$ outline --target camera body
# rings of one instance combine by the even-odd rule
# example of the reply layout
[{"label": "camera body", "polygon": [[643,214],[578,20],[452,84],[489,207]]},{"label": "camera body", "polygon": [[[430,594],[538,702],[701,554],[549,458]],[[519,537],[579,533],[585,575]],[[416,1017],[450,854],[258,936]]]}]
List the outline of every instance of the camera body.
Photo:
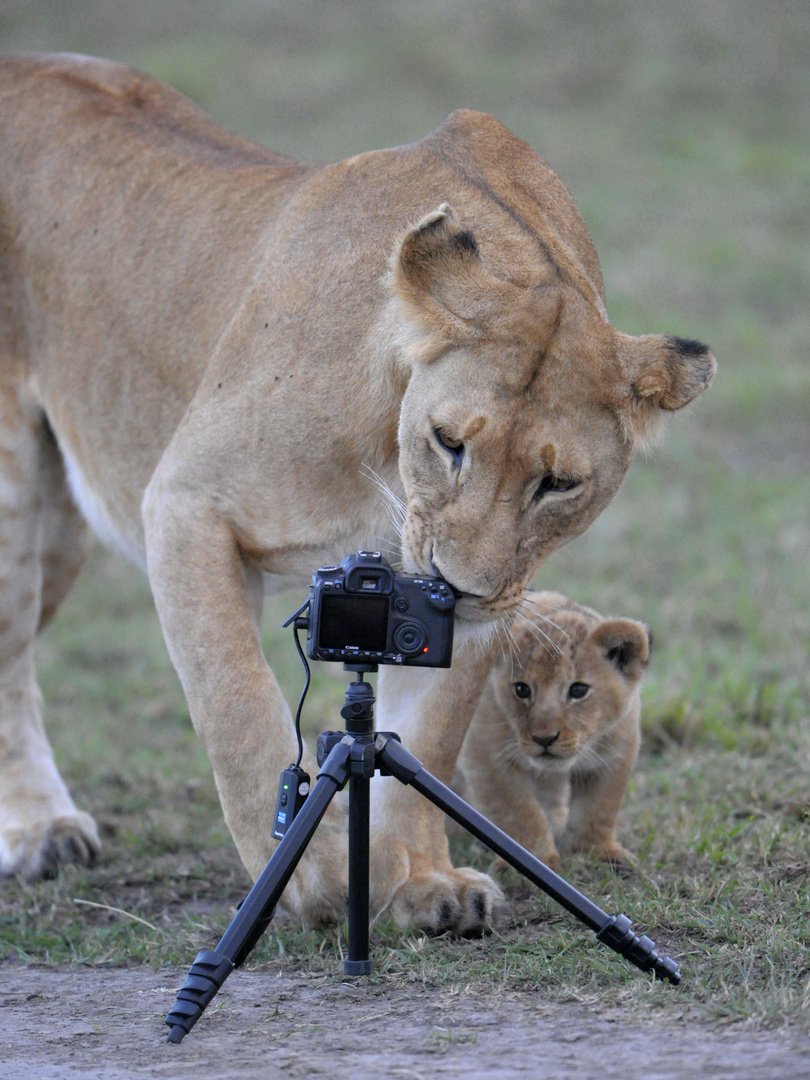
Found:
[{"label": "camera body", "polygon": [[359,551],[345,557],[338,566],[323,567],[315,572],[311,586],[307,634],[307,654],[311,659],[364,664],[394,664],[407,666],[450,667],[452,655],[455,598],[450,585],[439,579],[397,574],[379,552]]}]

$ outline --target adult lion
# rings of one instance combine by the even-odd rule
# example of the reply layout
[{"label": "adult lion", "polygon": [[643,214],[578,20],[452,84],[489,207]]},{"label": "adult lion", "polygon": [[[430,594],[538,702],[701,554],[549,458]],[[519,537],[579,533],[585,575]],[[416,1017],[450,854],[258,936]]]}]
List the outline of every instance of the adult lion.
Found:
[{"label": "adult lion", "polygon": [[[490,661],[485,629],[517,612],[524,587],[546,555],[585,529],[618,490],[637,444],[650,434],[663,410],[680,409],[710,383],[715,364],[705,346],[665,336],[627,337],[607,324],[598,261],[578,212],[558,178],[528,146],[489,116],[461,110],[416,144],[323,165],[302,164],[223,131],[167,86],[121,65],[74,56],[11,58],[0,63],[0,550],[3,610],[0,616],[0,867],[34,877],[62,862],[91,860],[99,845],[95,824],[72,801],[55,767],[43,728],[32,660],[34,636],[63,599],[88,549],[89,526],[147,570],[168,647],[212,765],[227,822],[249,873],[257,875],[272,851],[269,831],[278,771],[290,762],[295,746],[289,712],[260,648],[258,628],[264,584],[308,580],[314,568],[380,536],[395,537],[373,475],[403,502],[402,567],[406,572],[440,572],[459,594],[455,666],[447,672],[385,669],[380,676],[379,726],[394,728],[437,775],[448,780]],[[372,904],[432,929],[480,926],[498,893],[488,877],[450,864],[441,816],[411,792],[389,781],[375,786]],[[345,905],[345,848],[338,811],[318,834],[286,894],[289,907],[311,922],[340,915]]]}]

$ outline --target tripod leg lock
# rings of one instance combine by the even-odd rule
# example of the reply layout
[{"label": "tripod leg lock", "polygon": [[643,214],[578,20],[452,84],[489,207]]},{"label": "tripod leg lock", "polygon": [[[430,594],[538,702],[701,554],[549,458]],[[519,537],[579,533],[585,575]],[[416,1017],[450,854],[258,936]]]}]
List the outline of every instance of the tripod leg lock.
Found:
[{"label": "tripod leg lock", "polygon": [[621,955],[643,971],[653,971],[658,978],[666,979],[675,985],[681,981],[681,975],[678,964],[669,957],[661,957],[656,951],[655,943],[647,936],[638,937],[631,928],[631,920],[626,916],[622,914],[616,916],[612,916],[596,934],[596,938]]},{"label": "tripod leg lock", "polygon": [[[404,784],[410,784],[419,772],[424,768],[423,763],[412,754],[402,745],[399,737],[396,733],[388,732],[377,732],[375,742],[375,747],[380,758],[379,766],[382,775],[393,775]],[[390,768],[391,763],[395,764],[395,768]]]},{"label": "tripod leg lock", "polygon": [[316,777],[326,776],[335,782],[338,790],[342,789],[349,777],[350,770],[347,764],[351,758],[352,739],[344,735],[342,739],[332,746]]},{"label": "tripod leg lock", "polygon": [[205,950],[199,953],[190,969],[185,983],[178,993],[175,1004],[165,1020],[171,1029],[166,1040],[173,1043],[179,1043],[198,1020],[208,1003],[212,1000],[228,976],[234,969],[234,965],[228,958],[217,952]]}]

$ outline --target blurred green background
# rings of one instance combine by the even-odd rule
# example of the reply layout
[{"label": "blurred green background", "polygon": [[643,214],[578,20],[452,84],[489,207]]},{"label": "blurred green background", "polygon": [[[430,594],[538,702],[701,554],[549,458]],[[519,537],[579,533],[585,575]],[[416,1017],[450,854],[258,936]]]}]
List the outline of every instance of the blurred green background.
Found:
[{"label": "blurred green background", "polygon": [[[810,6],[802,2],[729,0],[636,0],[505,2],[315,0],[141,0],[129,4],[56,0],[5,0],[0,10],[0,44],[5,51],[70,49],[127,61],[174,84],[225,125],[303,159],[333,159],[418,138],[460,105],[492,112],[545,156],[572,191],[586,218],[602,261],[612,322],[627,332],[666,332],[708,341],[721,364],[716,384],[686,415],[674,417],[663,448],[635,464],[620,495],[587,534],[550,559],[537,580],[607,612],[641,617],[655,630],[656,650],[644,697],[648,748],[702,745],[760,753],[780,741],[787,773],[807,768],[810,512],[810,309],[810,145]],[[145,583],[110,557],[99,553],[42,645],[43,680],[55,742],[74,786],[92,788],[102,775],[100,717],[110,717],[108,757],[131,775],[144,751],[142,726],[150,724],[152,746],[176,738],[205,781],[207,767],[188,729],[185,707],[165,656]],[[277,624],[300,600],[297,595],[270,606],[267,638],[293,706],[302,683],[297,657]],[[342,676],[327,672],[317,681],[307,723],[310,731],[332,724]]]}]

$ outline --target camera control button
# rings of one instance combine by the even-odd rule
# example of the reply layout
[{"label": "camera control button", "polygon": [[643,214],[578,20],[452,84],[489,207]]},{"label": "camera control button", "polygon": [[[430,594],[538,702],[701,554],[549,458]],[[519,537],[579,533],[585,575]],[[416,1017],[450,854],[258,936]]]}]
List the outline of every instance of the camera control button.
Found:
[{"label": "camera control button", "polygon": [[394,602],[394,606],[397,611],[403,612],[407,610],[409,605],[407,599],[401,596],[396,598]]}]

